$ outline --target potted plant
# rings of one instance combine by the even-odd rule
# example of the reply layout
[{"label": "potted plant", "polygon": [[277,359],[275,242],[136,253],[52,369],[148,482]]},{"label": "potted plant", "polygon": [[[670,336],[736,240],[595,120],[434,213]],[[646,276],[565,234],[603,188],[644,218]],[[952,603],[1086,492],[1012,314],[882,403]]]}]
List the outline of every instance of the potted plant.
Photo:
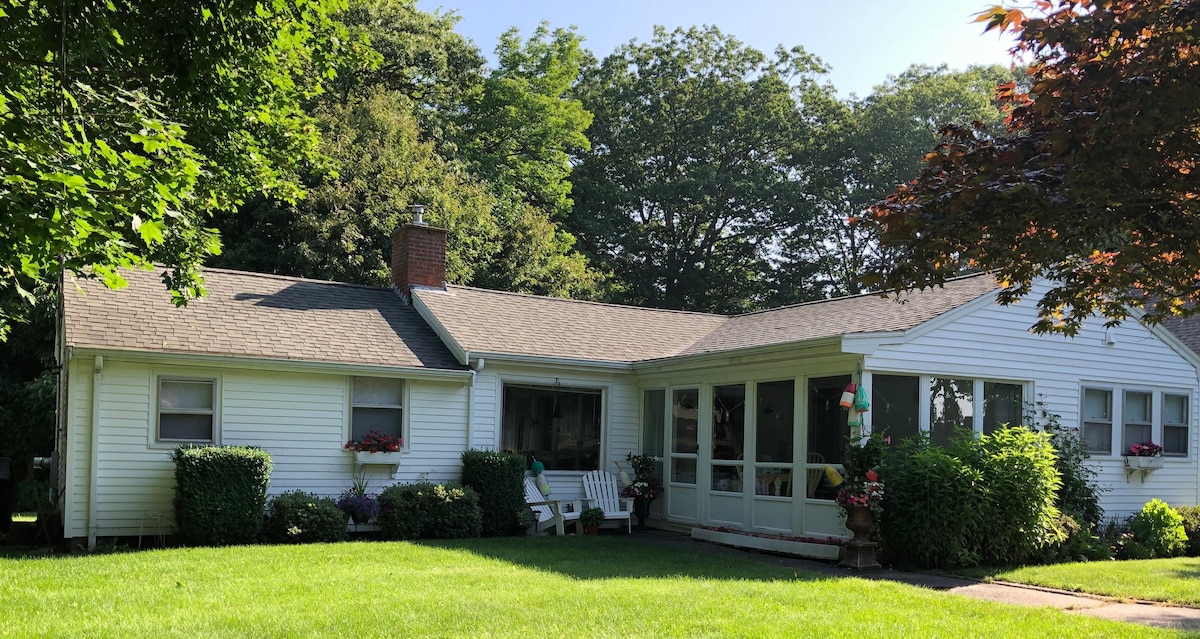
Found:
[{"label": "potted plant", "polygon": [[591,535],[599,535],[599,525],[606,519],[602,509],[593,507],[583,510],[580,516],[580,521],[586,534]]},{"label": "potted plant", "polygon": [[377,430],[371,430],[359,440],[351,440],[344,445],[345,450],[353,452],[355,456],[355,461],[360,465],[369,464],[388,465],[394,468],[398,467],[404,442],[402,437],[384,434]]},{"label": "potted plant", "polygon": [[337,508],[346,514],[356,525],[368,523],[374,517],[378,515],[379,509],[376,498],[368,493],[369,484],[364,475],[360,473],[354,477],[351,487],[343,492],[336,503]]},{"label": "potted plant", "polygon": [[634,471],[635,478],[631,483],[623,488],[621,492],[622,497],[634,499],[634,513],[638,519],[638,528],[644,528],[650,505],[664,490],[662,482],[655,476],[656,464],[654,457],[647,455],[636,455],[628,453],[626,459]]},{"label": "potted plant", "polygon": [[837,502],[842,508],[846,517],[846,526],[854,535],[844,546],[843,557],[839,565],[857,569],[876,568],[880,567],[875,555],[877,545],[869,540],[869,535],[883,509],[884,487],[877,470],[882,461],[884,451],[890,443],[890,438],[874,435],[860,439],[852,438],[844,452],[845,479],[836,495]]}]

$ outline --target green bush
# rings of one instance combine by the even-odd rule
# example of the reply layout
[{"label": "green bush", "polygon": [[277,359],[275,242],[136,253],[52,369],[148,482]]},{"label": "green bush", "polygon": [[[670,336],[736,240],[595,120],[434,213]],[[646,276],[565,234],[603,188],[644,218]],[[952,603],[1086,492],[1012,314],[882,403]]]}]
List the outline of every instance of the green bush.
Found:
[{"label": "green bush", "polygon": [[884,559],[893,566],[949,569],[983,564],[1000,565],[1027,562],[1042,557],[1049,546],[1064,541],[1065,535],[1058,524],[1059,511],[1053,505],[1059,483],[1054,451],[1046,434],[1033,432],[1023,427],[1004,428],[978,438],[968,433],[954,438],[948,449],[936,446],[924,435],[906,440],[885,454],[880,473],[887,493],[880,528]]},{"label": "green bush", "polygon": [[1106,560],[1112,558],[1112,550],[1106,541],[1094,534],[1091,527],[1079,524],[1073,517],[1064,514],[1059,517],[1056,527],[1061,533],[1061,539],[1051,544],[1044,549],[1040,557],[1041,563],[1053,563]]},{"label": "green bush", "polygon": [[478,494],[482,516],[482,536],[489,537],[522,534],[526,527],[522,526],[523,514],[526,510],[524,495],[525,457],[517,454],[492,451],[469,450],[462,453],[463,470],[462,475],[464,485],[471,488]]},{"label": "green bush", "polygon": [[978,564],[978,558],[971,541],[973,533],[980,525],[979,494],[973,489],[978,475],[940,447],[931,444],[926,433],[903,441],[885,455],[880,471],[886,494],[879,528],[883,558],[889,565],[902,567],[949,568]]},{"label": "green bush", "polygon": [[1137,514],[1130,520],[1129,527],[1137,543],[1143,545],[1156,557],[1169,557],[1182,554],[1186,547],[1188,539],[1184,529],[1183,517],[1166,503],[1158,499],[1154,499],[1145,504],[1141,512]]},{"label": "green bush", "polygon": [[378,519],[383,538],[390,539],[451,538],[478,537],[481,533],[482,519],[478,495],[472,488],[454,484],[446,485],[424,482],[415,484],[390,486],[382,492],[378,500],[380,511]]},{"label": "green bush", "polygon": [[273,498],[268,507],[267,518],[264,524],[264,536],[270,543],[302,543],[333,542],[345,540],[347,536],[347,515],[337,508],[333,500],[301,491],[295,491],[282,494]]},{"label": "green bush", "polygon": [[1090,458],[1086,445],[1079,436],[1078,431],[1063,427],[1059,421],[1059,416],[1041,408],[1042,430],[1050,435],[1050,441],[1057,452],[1056,466],[1060,475],[1061,485],[1058,490],[1055,506],[1063,513],[1069,515],[1082,526],[1091,529],[1097,528],[1102,520],[1104,512],[1100,505],[1100,496],[1103,489],[1096,482],[1097,472],[1085,462]]},{"label": "green bush", "polygon": [[1188,507],[1180,507],[1175,509],[1183,519],[1184,531],[1188,538],[1187,544],[1185,550],[1185,555],[1193,557],[1200,556],[1200,506],[1192,506]]},{"label": "green bush", "polygon": [[255,543],[262,524],[272,462],[267,451],[252,447],[220,446],[181,446],[172,452],[176,482],[174,504],[175,518],[182,540],[188,544],[213,546]]}]

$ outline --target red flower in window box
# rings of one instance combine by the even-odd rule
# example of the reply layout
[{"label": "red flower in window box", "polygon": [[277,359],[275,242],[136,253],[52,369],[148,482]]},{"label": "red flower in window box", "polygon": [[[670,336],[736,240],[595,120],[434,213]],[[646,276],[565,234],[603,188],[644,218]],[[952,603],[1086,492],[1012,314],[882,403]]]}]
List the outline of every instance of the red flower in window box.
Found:
[{"label": "red flower in window box", "polygon": [[1151,457],[1160,456],[1163,451],[1163,447],[1151,441],[1146,441],[1139,444],[1131,445],[1127,454],[1128,456]]},{"label": "red flower in window box", "polygon": [[351,440],[345,444],[345,449],[357,452],[396,452],[400,451],[404,443],[403,438],[382,433],[376,430],[372,430],[362,437],[361,440]]}]

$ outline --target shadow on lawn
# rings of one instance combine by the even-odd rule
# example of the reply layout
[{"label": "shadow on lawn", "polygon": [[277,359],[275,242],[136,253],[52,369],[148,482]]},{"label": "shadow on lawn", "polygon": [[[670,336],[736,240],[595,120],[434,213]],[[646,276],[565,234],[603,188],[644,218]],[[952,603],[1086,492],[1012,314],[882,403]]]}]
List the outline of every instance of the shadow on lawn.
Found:
[{"label": "shadow on lawn", "polygon": [[714,551],[702,543],[693,548],[685,545],[646,543],[615,537],[567,537],[528,537],[419,542],[427,546],[468,552],[478,556],[536,570],[558,573],[579,580],[662,578],[680,577],[700,579],[778,581],[813,581],[840,577],[784,566],[762,563],[737,556]]}]

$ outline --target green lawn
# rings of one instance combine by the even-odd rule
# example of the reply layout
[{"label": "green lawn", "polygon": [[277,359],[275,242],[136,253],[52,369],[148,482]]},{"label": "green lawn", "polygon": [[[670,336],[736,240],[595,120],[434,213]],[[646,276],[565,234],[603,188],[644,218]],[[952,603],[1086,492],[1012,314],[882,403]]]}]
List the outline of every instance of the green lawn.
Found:
[{"label": "green lawn", "polygon": [[994,579],[1122,598],[1165,602],[1200,607],[1200,558],[1176,558],[1136,561],[1101,561],[1028,567],[1011,570],[976,572],[973,576],[986,576]]},{"label": "green lawn", "polygon": [[351,543],[294,547],[272,546],[174,550],[38,559],[0,559],[0,637],[717,637],[941,637],[959,639],[967,637],[1186,637],[1183,633],[1074,616],[1054,610],[1004,606],[887,582],[821,577],[742,559],[612,539],[569,536],[433,543]]}]

